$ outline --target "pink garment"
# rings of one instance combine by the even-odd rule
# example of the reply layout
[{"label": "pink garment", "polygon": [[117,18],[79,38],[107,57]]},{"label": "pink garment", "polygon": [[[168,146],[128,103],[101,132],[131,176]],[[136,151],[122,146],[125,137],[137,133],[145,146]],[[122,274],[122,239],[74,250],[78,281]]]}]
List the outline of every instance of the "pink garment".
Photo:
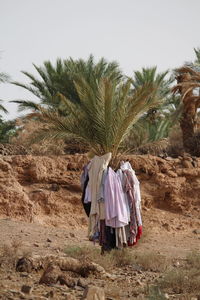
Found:
[{"label": "pink garment", "polygon": [[135,206],[137,218],[138,226],[142,226],[141,208],[141,199],[140,188],[140,184],[135,174],[135,172],[132,168],[130,163],[127,161],[128,162],[123,162],[122,160],[121,165],[120,169],[123,171],[127,170],[131,172],[132,176],[133,185],[132,185],[134,192],[133,190],[134,196],[133,194],[135,201]]},{"label": "pink garment", "polygon": [[105,215],[106,225],[111,227],[116,228],[122,227],[128,224],[128,214],[125,200],[121,182],[119,175],[116,173],[109,167],[107,177],[106,175],[105,184],[104,196],[105,202]]}]

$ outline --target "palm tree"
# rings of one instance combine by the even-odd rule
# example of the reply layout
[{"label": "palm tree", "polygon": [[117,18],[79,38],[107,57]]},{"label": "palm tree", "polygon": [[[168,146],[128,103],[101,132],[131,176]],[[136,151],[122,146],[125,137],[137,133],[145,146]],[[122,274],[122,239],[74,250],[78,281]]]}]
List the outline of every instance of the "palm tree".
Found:
[{"label": "palm tree", "polygon": [[[122,74],[117,63],[115,62],[108,63],[103,57],[96,64],[93,57],[91,54],[86,62],[82,59],[74,60],[72,58],[65,60],[57,59],[55,67],[50,61],[45,61],[43,66],[39,67],[34,64],[33,65],[41,79],[37,78],[28,72],[22,71],[23,74],[27,76],[29,80],[31,80],[30,84],[25,84],[18,82],[12,82],[12,83],[29,91],[37,97],[41,106],[50,109],[58,109],[60,114],[65,114],[64,107],[58,96],[58,92],[74,103],[80,102],[80,97],[77,91],[74,81],[81,75],[86,82],[94,87],[98,85],[101,78],[106,77],[115,80],[118,82],[122,79]],[[19,110],[21,111],[29,109],[37,111],[38,107],[34,101],[15,100],[14,102],[19,104]]]},{"label": "palm tree", "polygon": [[[45,62],[43,67],[38,67],[34,65],[42,79],[37,79],[29,73],[23,72],[32,82],[28,85],[16,82],[13,83],[28,90],[40,99],[39,104],[29,101],[18,100],[19,108],[22,110],[29,108],[33,111],[28,117],[36,117],[45,125],[37,134],[36,140],[48,138],[68,138],[71,136],[86,142],[90,147],[93,153],[100,155],[105,153],[111,151],[115,157],[125,137],[133,126],[144,113],[158,106],[162,101],[165,94],[164,89],[165,86],[163,82],[167,72],[156,75],[156,67],[149,71],[143,70],[145,80],[139,79],[139,73],[135,71],[135,79],[130,79],[126,78],[122,74],[117,63],[113,62],[109,63],[103,58],[95,64],[93,56],[90,56],[87,61],[70,59],[65,61],[57,60],[55,68],[50,62]],[[164,92],[161,93],[161,85]]]},{"label": "palm tree", "polygon": [[196,130],[197,120],[197,110],[200,106],[200,96],[194,93],[195,89],[199,89],[200,85],[200,68],[197,72],[197,67],[193,68],[192,66],[188,67],[187,65],[175,70],[176,74],[177,84],[173,89],[173,93],[179,93],[181,96],[182,114],[180,124],[183,136],[183,144],[186,151],[190,152],[191,144],[191,139],[194,135]]},{"label": "palm tree", "polygon": [[143,114],[151,108],[157,106],[160,100],[157,96],[157,92],[160,86],[160,79],[153,82],[146,82],[142,85],[134,87],[132,79],[127,79],[120,82],[118,77],[103,77],[96,81],[88,83],[83,76],[77,76],[74,84],[79,101],[73,102],[61,93],[57,94],[67,115],[60,115],[59,111],[55,108],[50,110],[45,108],[40,105],[37,105],[40,121],[47,125],[49,129],[42,129],[37,133],[37,137],[41,139],[48,138],[55,139],[68,137],[69,135],[85,141],[89,144],[91,150],[94,154],[101,155],[108,152],[112,152],[114,159],[125,137],[133,126]]}]

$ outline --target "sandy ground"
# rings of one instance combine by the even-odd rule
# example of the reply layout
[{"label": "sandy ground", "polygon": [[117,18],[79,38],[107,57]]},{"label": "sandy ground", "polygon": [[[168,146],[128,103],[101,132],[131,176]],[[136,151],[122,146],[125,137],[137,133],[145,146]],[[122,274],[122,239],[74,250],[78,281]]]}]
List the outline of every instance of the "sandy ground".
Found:
[{"label": "sandy ground", "polygon": [[[137,245],[130,250],[134,253],[145,253],[149,252],[164,256],[173,263],[180,262],[192,251],[200,251],[200,216],[194,212],[194,214],[182,215],[169,212],[157,209],[145,210],[143,214],[144,226],[143,238]],[[99,247],[88,241],[87,236],[87,227],[82,227],[79,229],[44,226],[33,223],[28,223],[4,218],[0,220],[0,234],[1,248],[9,244],[12,250],[12,243],[18,244],[23,253],[28,252],[33,254],[48,255],[46,254],[62,255],[66,247],[73,245],[79,246],[86,245],[93,247]],[[67,299],[67,294],[72,294],[81,299],[83,292],[83,288],[78,287],[71,289],[65,286],[49,286],[39,285],[38,282],[42,271],[29,274],[23,274],[16,272],[11,268],[6,268],[5,266],[0,268],[0,299],[46,299],[51,296],[55,299]],[[139,281],[138,285],[143,285],[152,283],[155,279],[161,275],[157,272],[145,272],[136,270],[134,266],[127,267],[116,270],[110,270],[110,273],[118,276],[116,281],[108,282],[93,277],[87,279],[87,284],[94,284],[98,286],[104,287],[107,294],[107,299],[136,299],[137,293],[134,285]],[[33,291],[30,296],[25,296],[20,292],[22,284],[27,284],[33,287]]]}]

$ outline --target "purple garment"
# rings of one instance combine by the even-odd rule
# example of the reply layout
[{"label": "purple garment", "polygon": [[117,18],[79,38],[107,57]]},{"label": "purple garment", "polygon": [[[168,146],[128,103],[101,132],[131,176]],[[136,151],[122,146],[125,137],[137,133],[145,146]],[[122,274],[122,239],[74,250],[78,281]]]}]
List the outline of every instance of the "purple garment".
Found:
[{"label": "purple garment", "polygon": [[128,224],[128,216],[126,204],[122,187],[121,181],[117,173],[116,173],[109,167],[107,175],[105,181],[104,195],[105,203],[105,215],[106,225],[114,228],[118,228],[124,226]]}]

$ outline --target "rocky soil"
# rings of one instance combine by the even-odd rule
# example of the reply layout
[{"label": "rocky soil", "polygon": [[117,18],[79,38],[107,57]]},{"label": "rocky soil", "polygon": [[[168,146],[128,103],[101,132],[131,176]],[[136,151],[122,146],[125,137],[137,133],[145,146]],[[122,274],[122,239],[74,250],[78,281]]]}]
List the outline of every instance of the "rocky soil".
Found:
[{"label": "rocky soil", "polygon": [[[17,156],[0,156],[0,238],[1,242],[0,279],[0,299],[83,299],[93,299],[92,293],[101,295],[99,299],[144,299],[149,285],[156,285],[157,280],[163,276],[164,268],[144,268],[137,264],[116,267],[109,271],[110,276],[106,277],[91,273],[85,278],[79,274],[70,273],[70,278],[74,279],[73,284],[63,284],[56,282],[48,285],[39,283],[45,268],[25,272],[16,272],[14,265],[19,257],[54,255],[56,257],[65,257],[65,249],[71,245],[99,248],[87,240],[87,219],[82,208],[80,199],[81,195],[79,180],[82,167],[87,160],[86,155],[67,155],[56,157],[45,157],[25,155]],[[144,230],[143,238],[138,245],[130,250],[133,255],[141,254],[145,257],[149,253],[154,254],[151,260],[161,256],[166,258],[166,263],[176,270],[181,266],[190,251],[200,252],[200,159],[186,156],[173,159],[169,157],[165,158],[144,155],[142,156],[127,156],[122,159],[129,159],[141,183]],[[171,291],[167,291],[163,297],[173,299],[199,299],[200,289],[187,295]],[[95,291],[92,286],[97,286],[100,290]],[[152,299],[165,299],[153,297]]]}]

